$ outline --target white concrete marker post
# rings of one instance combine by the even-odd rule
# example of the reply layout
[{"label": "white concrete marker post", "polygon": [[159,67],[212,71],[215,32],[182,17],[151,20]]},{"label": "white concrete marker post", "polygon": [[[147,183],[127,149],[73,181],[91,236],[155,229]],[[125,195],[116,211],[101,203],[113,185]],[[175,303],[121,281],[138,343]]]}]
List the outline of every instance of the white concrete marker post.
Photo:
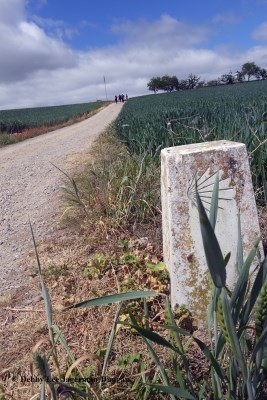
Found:
[{"label": "white concrete marker post", "polygon": [[[171,283],[171,298],[172,306],[185,304],[199,323],[205,318],[209,296],[208,272],[200,229],[198,211],[194,203],[195,178],[197,179],[198,189],[204,206],[209,216],[209,205],[217,170],[219,172],[220,179],[219,192],[219,207],[215,232],[221,247],[224,256],[231,251],[231,257],[227,267],[227,284],[232,289],[237,277],[236,258],[238,235],[238,211],[240,211],[242,239],[245,259],[252,247],[253,243],[260,235],[259,224],[247,153],[245,144],[222,140],[224,141],[207,142],[163,149],[161,153],[161,177],[164,260],[169,271]],[[260,247],[261,257],[263,257],[262,247]],[[254,265],[258,264],[256,259]]]}]

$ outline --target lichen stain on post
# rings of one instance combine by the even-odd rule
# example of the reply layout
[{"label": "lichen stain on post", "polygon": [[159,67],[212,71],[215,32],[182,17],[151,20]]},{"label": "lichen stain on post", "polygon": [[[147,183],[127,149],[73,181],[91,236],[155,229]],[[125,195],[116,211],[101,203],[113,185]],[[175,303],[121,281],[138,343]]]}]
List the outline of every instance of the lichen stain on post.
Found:
[{"label": "lichen stain on post", "polygon": [[194,203],[194,187],[191,183],[193,179],[197,178],[204,207],[209,211],[209,204],[216,173],[219,170],[220,178],[220,188],[218,217],[215,231],[224,256],[231,250],[231,257],[227,269],[227,283],[232,289],[237,277],[236,265],[237,233],[238,210],[240,212],[244,250],[244,259],[250,250],[253,242],[260,234],[256,207],[245,144],[226,141],[212,142],[175,147],[162,150],[162,176],[162,205],[163,239],[164,260],[170,273],[171,285],[171,300],[173,307],[177,304],[185,304],[193,314],[199,323],[206,317],[206,309],[209,299],[209,276],[201,236],[198,211]]}]

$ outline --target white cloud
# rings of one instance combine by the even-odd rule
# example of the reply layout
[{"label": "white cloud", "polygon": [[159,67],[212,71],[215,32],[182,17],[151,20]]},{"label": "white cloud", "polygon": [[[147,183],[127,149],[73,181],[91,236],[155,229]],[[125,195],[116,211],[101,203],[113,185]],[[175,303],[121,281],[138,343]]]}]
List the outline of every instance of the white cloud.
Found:
[{"label": "white cloud", "polygon": [[0,3],[0,25],[4,24],[6,25],[10,25],[14,24],[15,25],[25,18],[25,11],[24,2],[20,0],[1,0]]},{"label": "white cloud", "polygon": [[72,39],[74,35],[78,34],[78,30],[68,26],[63,20],[59,20],[44,18],[35,15],[33,18],[32,18],[34,22],[46,32],[46,34],[57,39],[61,40],[68,39]]},{"label": "white cloud", "polygon": [[61,67],[70,67],[75,65],[76,61],[72,51],[65,44],[46,35],[44,31],[39,26],[33,22],[28,22],[26,18],[22,0],[1,0],[0,5],[0,52],[1,56],[0,63],[0,83],[18,82],[25,79],[40,70],[54,70]]},{"label": "white cloud", "polygon": [[[24,0],[0,0],[0,33],[1,37],[0,48],[0,109],[86,102],[106,97],[102,76],[106,77],[108,95],[111,99],[117,93],[124,92],[131,96],[149,93],[146,86],[149,79],[155,75],[172,74],[184,79],[190,72],[200,75],[202,79],[213,79],[230,70],[235,72],[244,62],[251,60],[263,66],[266,59],[267,47],[258,46],[239,53],[224,49],[208,49],[208,40],[214,33],[209,27],[192,25],[178,20],[168,15],[161,16],[157,21],[121,22],[117,21],[111,28],[111,34],[117,35],[118,44],[88,51],[75,51],[64,43],[65,32],[60,36],[60,31],[69,28],[62,20],[27,19]],[[50,29],[59,29],[58,37],[52,37],[45,32]],[[70,36],[74,33],[70,31]]]},{"label": "white cloud", "polygon": [[212,22],[216,24],[233,25],[237,24],[240,20],[240,17],[236,15],[233,11],[229,11],[223,13],[217,14],[213,17]]},{"label": "white cloud", "polygon": [[267,22],[265,22],[257,27],[252,33],[252,37],[257,40],[262,41],[267,41]]},{"label": "white cloud", "polygon": [[150,45],[165,46],[171,47],[176,46],[183,47],[196,45],[206,40],[211,33],[211,29],[206,26],[193,26],[185,22],[182,22],[164,13],[158,20],[150,22],[146,20],[142,20],[136,23],[130,21],[118,22],[112,26],[112,32],[122,36],[126,36],[127,40],[131,39],[136,43],[149,43]]}]

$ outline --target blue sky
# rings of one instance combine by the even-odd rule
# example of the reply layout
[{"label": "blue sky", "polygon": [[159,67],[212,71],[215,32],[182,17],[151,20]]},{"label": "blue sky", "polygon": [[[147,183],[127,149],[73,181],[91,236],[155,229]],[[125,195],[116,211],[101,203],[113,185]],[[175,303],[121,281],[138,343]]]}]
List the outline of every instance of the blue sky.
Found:
[{"label": "blue sky", "polygon": [[53,0],[0,0],[0,109],[85,102],[105,98],[102,76],[106,77],[108,97],[112,98],[121,91],[131,96],[148,94],[146,84],[151,77],[166,74],[173,74],[183,79],[190,73],[196,74],[207,80],[216,78],[230,70],[234,72],[246,61],[254,61],[262,67],[267,68],[267,0],[218,0],[194,1],[162,0],[136,1],[106,0],[99,1],[77,0],[73,1]]}]

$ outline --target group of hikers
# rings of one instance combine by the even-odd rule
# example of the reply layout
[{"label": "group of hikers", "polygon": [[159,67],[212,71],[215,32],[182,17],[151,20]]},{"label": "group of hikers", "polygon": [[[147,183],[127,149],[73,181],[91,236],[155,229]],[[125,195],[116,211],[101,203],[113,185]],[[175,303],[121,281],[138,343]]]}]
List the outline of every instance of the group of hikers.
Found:
[{"label": "group of hikers", "polygon": [[119,102],[117,101],[122,102],[126,101],[125,100],[127,101],[128,100],[128,96],[127,93],[124,97],[124,94],[120,94],[118,95],[119,96],[115,95],[115,103]]}]

